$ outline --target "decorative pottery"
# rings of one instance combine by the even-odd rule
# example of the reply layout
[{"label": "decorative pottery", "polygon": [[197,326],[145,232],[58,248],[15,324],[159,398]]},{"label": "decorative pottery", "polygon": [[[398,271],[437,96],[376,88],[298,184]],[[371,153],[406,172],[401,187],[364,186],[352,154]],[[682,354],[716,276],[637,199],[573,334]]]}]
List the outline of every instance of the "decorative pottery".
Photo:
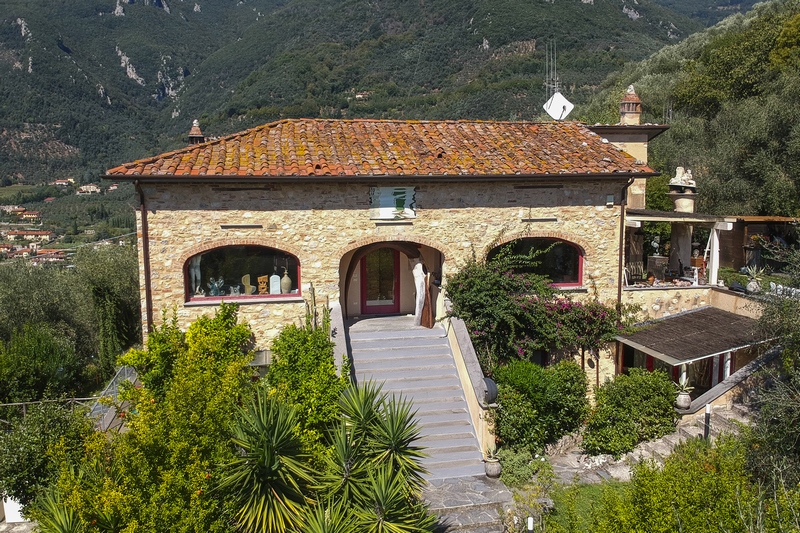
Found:
[{"label": "decorative pottery", "polygon": [[688,409],[691,404],[691,395],[687,392],[678,392],[676,399],[676,407],[680,409]]},{"label": "decorative pottery", "polygon": [[292,285],[292,281],[288,274],[288,269],[284,269],[284,274],[280,281],[281,294],[286,294],[290,293]]},{"label": "decorative pottery", "polygon": [[486,458],[485,461],[485,473],[487,477],[492,478],[499,478],[501,474],[502,467],[498,459],[494,458]]}]

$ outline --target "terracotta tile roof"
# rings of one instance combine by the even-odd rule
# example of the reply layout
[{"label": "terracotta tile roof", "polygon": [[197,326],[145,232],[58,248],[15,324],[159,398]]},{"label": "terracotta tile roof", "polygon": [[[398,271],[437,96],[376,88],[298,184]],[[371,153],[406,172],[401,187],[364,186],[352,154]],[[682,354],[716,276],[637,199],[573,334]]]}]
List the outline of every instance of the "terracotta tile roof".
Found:
[{"label": "terracotta tile roof", "polygon": [[494,122],[294,119],[275,122],[201,144],[115,167],[106,172],[109,179],[143,177],[200,177],[217,176],[282,177],[299,176],[362,177],[395,175],[412,176],[462,176],[598,174],[614,173],[647,174],[653,171],[576,122],[545,123]]}]

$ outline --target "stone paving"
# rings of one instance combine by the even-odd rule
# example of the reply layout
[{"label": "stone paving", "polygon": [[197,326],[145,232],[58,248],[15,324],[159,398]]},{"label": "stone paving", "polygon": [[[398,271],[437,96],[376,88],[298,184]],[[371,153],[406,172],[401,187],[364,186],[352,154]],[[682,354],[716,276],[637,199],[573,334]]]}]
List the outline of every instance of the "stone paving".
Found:
[{"label": "stone paving", "polygon": [[501,533],[505,530],[502,524],[504,513],[511,507],[513,499],[511,492],[501,481],[481,476],[439,480],[430,480],[423,490],[423,497],[429,504],[431,510],[440,517],[439,533],[459,533],[467,531],[477,533]]},{"label": "stone paving", "polygon": [[4,522],[0,522],[0,533],[29,533],[33,531],[37,523],[33,522],[7,523],[3,521]]}]

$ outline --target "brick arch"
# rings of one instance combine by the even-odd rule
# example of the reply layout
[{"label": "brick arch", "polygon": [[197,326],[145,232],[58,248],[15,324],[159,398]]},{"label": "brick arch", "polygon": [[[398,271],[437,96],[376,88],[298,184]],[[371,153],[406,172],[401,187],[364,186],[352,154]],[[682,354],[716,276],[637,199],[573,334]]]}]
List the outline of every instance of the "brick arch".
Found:
[{"label": "brick arch", "polygon": [[436,250],[441,253],[443,262],[447,260],[448,254],[444,251],[448,249],[442,244],[427,238],[415,235],[410,235],[397,234],[390,236],[376,236],[366,237],[349,243],[338,251],[339,261],[348,253],[368,245],[384,242],[407,242],[427,246]]},{"label": "brick arch", "polygon": [[229,246],[237,246],[246,245],[267,247],[288,253],[294,256],[302,267],[302,262],[300,261],[301,251],[292,245],[277,240],[273,238],[255,237],[249,237],[245,238],[228,238],[209,241],[204,241],[189,248],[180,256],[179,262],[182,266],[194,255],[214,249]]},{"label": "brick arch", "polygon": [[487,246],[483,253],[484,257],[493,249],[515,240],[527,238],[544,238],[555,239],[567,242],[578,247],[584,256],[593,256],[596,252],[594,247],[581,239],[577,238],[573,235],[569,235],[558,231],[528,231],[503,235],[501,238]]}]

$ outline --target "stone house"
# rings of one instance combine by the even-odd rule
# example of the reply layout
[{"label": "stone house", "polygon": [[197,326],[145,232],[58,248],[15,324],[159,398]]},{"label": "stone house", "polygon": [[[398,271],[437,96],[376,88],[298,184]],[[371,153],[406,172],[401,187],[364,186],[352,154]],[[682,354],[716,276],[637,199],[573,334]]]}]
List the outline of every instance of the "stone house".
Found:
[{"label": "stone house", "polygon": [[[303,319],[313,286],[316,302],[340,307],[345,318],[388,313],[419,313],[415,272],[428,271],[435,286],[471,258],[484,256],[500,245],[520,239],[526,249],[553,247],[543,260],[543,268],[559,286],[612,305],[621,299],[624,207],[630,184],[655,174],[642,159],[636,159],[580,123],[568,122],[549,123],[298,119],[279,121],[207,142],[195,125],[189,147],[109,169],[104,179],[133,182],[141,203],[137,216],[144,331],[161,321],[162,313],[174,309],[184,326],[225,300],[239,302],[241,316],[252,325],[259,348],[266,348],[283,325]],[[434,286],[430,298],[438,316],[443,313],[443,297]],[[609,355],[605,374],[613,373],[615,361]]]}]

